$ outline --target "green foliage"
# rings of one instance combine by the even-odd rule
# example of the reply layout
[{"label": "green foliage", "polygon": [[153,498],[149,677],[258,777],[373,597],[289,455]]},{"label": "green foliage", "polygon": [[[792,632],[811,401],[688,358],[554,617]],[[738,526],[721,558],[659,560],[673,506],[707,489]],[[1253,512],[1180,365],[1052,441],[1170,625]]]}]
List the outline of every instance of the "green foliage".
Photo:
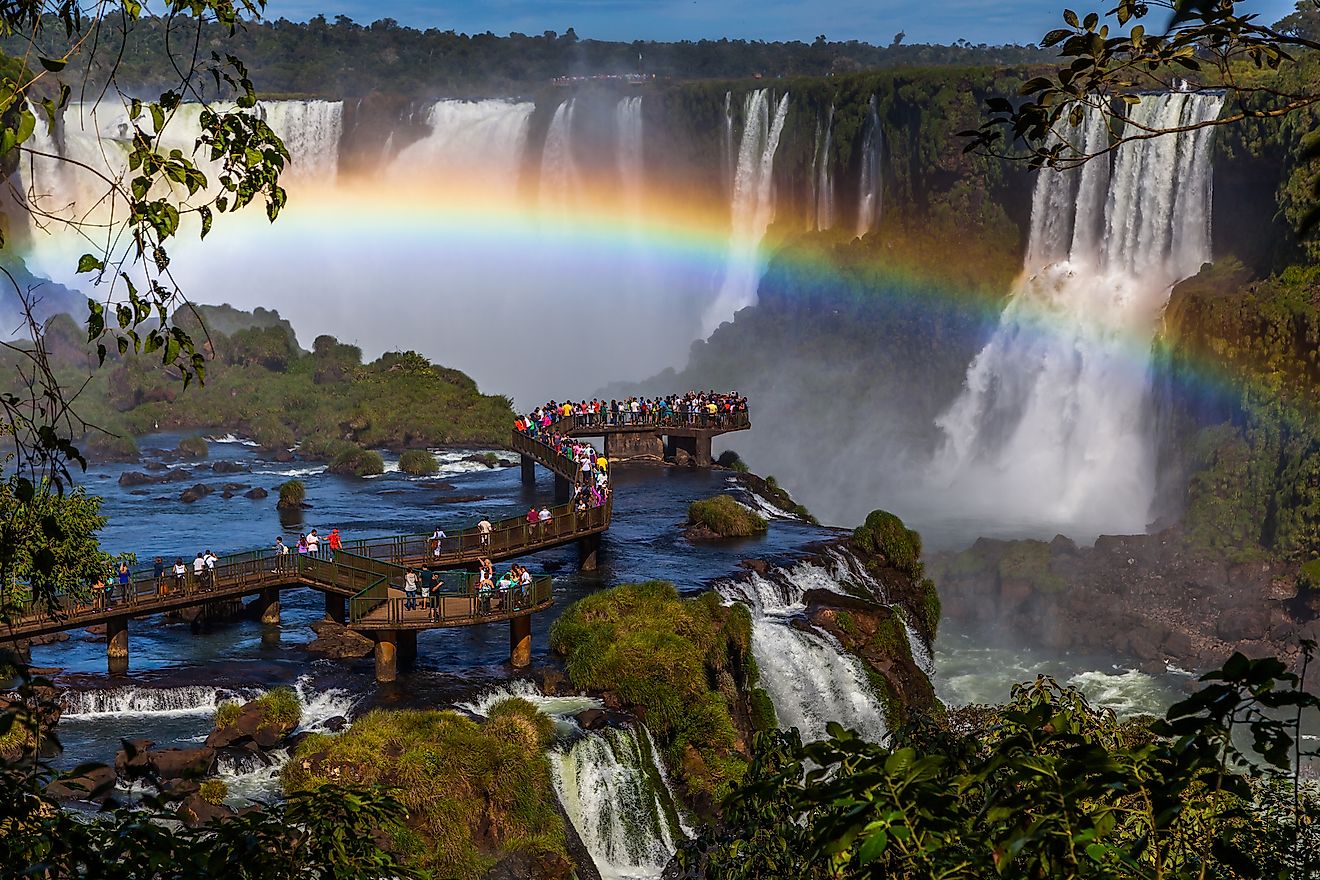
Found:
[{"label": "green foliage", "polygon": [[1320,591],[1320,559],[1312,559],[1301,566],[1299,573],[1299,587],[1304,590],[1309,591]]},{"label": "green foliage", "polygon": [[209,453],[209,447],[205,438],[196,436],[183,438],[178,445],[178,450],[188,458],[197,459],[204,459],[208,457]]},{"label": "green foliage", "polygon": [[101,499],[88,495],[82,486],[60,493],[48,480],[36,486],[20,477],[12,476],[0,485],[0,522],[4,522],[4,532],[0,539],[0,620],[34,604],[45,607],[62,595],[84,602],[91,598],[91,586],[98,577],[107,578],[116,560],[136,561],[132,555],[114,557],[100,549],[96,534],[107,522],[100,512]]},{"label": "green foliage", "polygon": [[213,726],[217,729],[229,726],[237,719],[241,711],[243,704],[237,701],[231,700],[226,700],[218,706],[214,717]]},{"label": "green foliage", "polygon": [[376,451],[354,447],[350,447],[337,454],[330,462],[328,470],[333,473],[362,477],[384,473],[384,464],[382,456]]},{"label": "green foliage", "polygon": [[566,829],[557,808],[544,751],[552,736],[553,724],[525,700],[512,699],[493,706],[489,720],[481,724],[449,711],[372,711],[357,720],[347,732],[336,736],[317,736],[301,742],[282,774],[283,789],[290,793],[316,791],[337,780],[370,786],[396,786],[407,812],[407,823],[388,832],[392,845],[410,866],[436,877],[480,879],[505,856],[520,852],[544,867],[540,877],[567,878],[572,868],[566,853]]},{"label": "green foliage", "polygon": [[[1015,688],[1007,706],[958,711],[942,721],[917,718],[897,730],[885,746],[864,742],[832,723],[829,740],[803,746],[796,731],[757,733],[749,771],[727,800],[721,826],[705,828],[678,853],[682,865],[700,865],[705,880],[793,877],[805,880],[850,880],[874,877],[1029,880],[1064,877],[1080,880],[1137,880],[1312,876],[1320,858],[1320,838],[1312,822],[1318,805],[1313,791],[1301,785],[1294,766],[1301,732],[1320,709],[1320,700],[1279,662],[1235,655],[1224,668],[1203,677],[1203,690],[1171,708],[1166,718],[1118,722],[1112,712],[1092,707],[1081,692],[1043,677]],[[1234,743],[1251,741],[1257,756],[1250,760]]]},{"label": "green foliage", "polygon": [[773,703],[767,691],[758,687],[751,690],[749,700],[749,705],[752,727],[754,731],[767,731],[776,729],[778,725],[777,718]]},{"label": "green foliage", "polygon": [[432,475],[438,472],[439,466],[435,456],[427,450],[413,449],[402,453],[399,460],[399,468],[403,473],[420,476]]},{"label": "green foliage", "polygon": [[306,496],[306,489],[304,481],[293,479],[280,485],[277,506],[281,508],[295,508],[300,507],[304,504]]},{"label": "green foliage", "polygon": [[[552,648],[564,657],[571,682],[579,689],[612,692],[644,718],[676,776],[697,799],[723,794],[730,782],[740,777],[745,763],[737,751],[732,702],[754,685],[750,653],[751,619],[744,605],[723,606],[713,591],[690,599],[680,599],[673,585],[663,581],[621,586],[587,596],[570,606],[553,625],[550,635]],[[723,678],[731,679],[732,691],[727,693],[717,685]]]},{"label": "green foliage", "polygon": [[301,720],[301,703],[295,690],[290,687],[281,686],[273,688],[262,694],[253,701],[257,706],[261,707],[267,721],[291,727],[295,727]]},{"label": "green foliage", "polygon": [[217,805],[224,803],[229,796],[229,789],[223,780],[214,777],[203,780],[200,784],[199,794],[203,800],[210,804]]},{"label": "green foliage", "polygon": [[881,555],[886,563],[914,580],[922,580],[924,567],[921,561],[922,544],[919,533],[907,528],[897,516],[882,510],[875,510],[868,515],[864,523],[854,530],[851,541],[853,549],[865,556]]},{"label": "green foliage", "polygon": [[1016,581],[1028,583],[1034,590],[1044,593],[1056,593],[1065,589],[1066,583],[1063,578],[1053,573],[1050,568],[1051,553],[1049,543],[1037,540],[1021,540],[1013,543],[1000,558],[997,571],[1002,581]]},{"label": "green foliage", "polygon": [[688,510],[688,520],[690,525],[703,526],[722,537],[748,537],[763,534],[767,529],[766,520],[754,512],[739,504],[727,495],[719,495],[690,503]]}]

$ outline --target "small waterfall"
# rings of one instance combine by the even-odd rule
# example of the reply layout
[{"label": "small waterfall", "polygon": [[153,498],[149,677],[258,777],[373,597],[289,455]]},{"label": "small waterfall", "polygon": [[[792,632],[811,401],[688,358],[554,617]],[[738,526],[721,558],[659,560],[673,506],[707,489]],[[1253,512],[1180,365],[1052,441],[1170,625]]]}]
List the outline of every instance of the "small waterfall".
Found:
[{"label": "small waterfall", "polygon": [[645,176],[642,96],[630,96],[620,100],[616,106],[615,121],[617,144],[617,163],[623,203],[631,217],[639,218],[643,211],[644,185]]},{"label": "small waterfall", "polygon": [[576,98],[568,98],[556,108],[547,132],[542,154],[539,187],[539,201],[543,210],[552,209],[566,213],[572,209],[580,188],[580,176],[574,156],[572,135]]},{"label": "small waterfall", "polygon": [[343,130],[343,101],[310,100],[306,101],[279,101],[258,103],[258,110],[267,123],[284,142],[292,159],[289,169],[290,177],[322,181],[333,181],[337,176],[339,147]]},{"label": "small waterfall", "polygon": [[397,180],[421,179],[440,183],[448,191],[479,197],[486,203],[517,199],[518,181],[534,104],[493,99],[477,101],[444,100],[433,103],[425,113],[430,132],[427,136],[401,150],[388,167],[387,174]]},{"label": "small waterfall", "polygon": [[754,303],[762,269],[760,245],[774,214],[773,185],[774,160],[787,113],[789,97],[785,93],[775,105],[769,89],[758,89],[748,94],[745,102],[743,131],[738,150],[734,175],[731,213],[732,225],[730,248],[721,288],[703,320],[704,335],[708,335],[739,310]]},{"label": "small waterfall", "polygon": [[[805,610],[801,599],[808,590],[823,589],[844,594],[844,583],[869,593],[876,601],[885,602],[883,588],[865,572],[865,566],[847,554],[832,550],[827,563],[805,562],[790,568],[777,568],[764,575],[755,572],[745,580],[720,582],[716,588],[726,600],[746,603],[752,613],[752,650],[761,674],[760,683],[772,699],[780,726],[797,728],[805,740],[825,738],[827,722],[836,721],[873,741],[881,741],[887,734],[884,712],[861,661],[847,653],[837,641],[825,633],[803,631],[791,625]],[[914,646],[914,659],[925,668],[929,665],[929,651],[908,631]]]},{"label": "small waterfall", "polygon": [[724,126],[722,130],[722,142],[723,152],[722,177],[726,196],[732,200],[737,162],[734,112],[731,91],[726,91],[724,98]]},{"label": "small waterfall", "polygon": [[65,716],[89,719],[135,716],[211,716],[221,703],[232,700],[244,701],[255,697],[260,691],[250,689],[239,690],[202,686],[191,686],[171,688],[156,688],[127,686],[108,690],[66,691],[59,696]]},{"label": "small waterfall", "polygon": [[[990,340],[969,366],[963,395],[936,421],[945,438],[933,466],[933,477],[958,495],[960,509],[1001,524],[1016,534],[1053,534],[1062,528],[1085,540],[1105,532],[1144,532],[1154,492],[1153,443],[1148,424],[1151,343],[1172,285],[1197,271],[1210,257],[1211,166],[1209,128],[1125,144],[1111,160],[1102,156],[1073,171],[1041,171],[1037,179],[1027,263]],[[1186,127],[1217,117],[1224,99],[1213,94],[1176,93],[1146,96],[1131,111],[1132,123],[1150,128]],[[1102,118],[1087,117],[1076,135],[1082,148],[1093,151],[1104,146],[1109,135]]]},{"label": "small waterfall", "polygon": [[834,106],[832,102],[824,119],[818,123],[813,160],[811,211],[812,215],[809,227],[818,231],[826,230],[833,227],[835,220],[834,187],[832,173],[832,145]]},{"label": "small waterfall", "polygon": [[858,204],[857,237],[863,237],[878,225],[881,209],[882,164],[883,133],[879,113],[877,96],[873,95],[870,100],[864,126],[860,160]]},{"label": "small waterfall", "polygon": [[609,728],[582,736],[574,742],[551,749],[549,757],[552,778],[558,797],[601,873],[605,878],[658,878],[675,851],[682,824],[649,733],[643,725],[642,730]]}]

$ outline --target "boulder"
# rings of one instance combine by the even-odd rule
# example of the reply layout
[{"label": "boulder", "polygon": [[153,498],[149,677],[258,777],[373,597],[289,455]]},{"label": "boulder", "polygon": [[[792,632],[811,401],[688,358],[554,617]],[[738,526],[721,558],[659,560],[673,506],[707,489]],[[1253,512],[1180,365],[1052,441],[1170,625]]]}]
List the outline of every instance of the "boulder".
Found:
[{"label": "boulder", "polygon": [[162,476],[158,481],[164,483],[184,482],[193,478],[194,474],[186,468],[179,468],[170,471]]},{"label": "boulder", "polygon": [[199,793],[194,792],[187,796],[177,810],[177,814],[181,821],[192,827],[199,827],[214,821],[223,821],[237,815],[236,811],[224,804],[213,804],[204,799]]},{"label": "boulder", "polygon": [[303,647],[310,653],[320,654],[335,659],[354,659],[369,656],[374,650],[374,642],[369,638],[334,621],[323,619],[312,622],[311,627],[318,637]]},{"label": "boulder", "polygon": [[212,464],[212,471],[218,474],[224,474],[245,473],[250,472],[251,468],[244,464],[238,462],[224,461],[218,461]]},{"label": "boulder", "polygon": [[340,732],[346,728],[348,724],[348,720],[343,716],[333,716],[323,722],[322,727],[327,731],[331,733],[336,733]]},{"label": "boulder", "polygon": [[214,766],[216,757],[215,750],[210,747],[204,746],[199,748],[171,748],[146,751],[146,761],[148,769],[162,780],[185,780],[198,779],[209,774]]},{"label": "boulder", "polygon": [[192,503],[205,497],[213,492],[213,488],[204,484],[197,484],[183,491],[179,496],[179,500],[184,503]]},{"label": "boulder", "polygon": [[124,740],[125,748],[119,750],[116,756],[114,768],[118,776],[125,776],[129,777],[140,775],[148,769],[147,753],[156,745],[153,741],[145,739]]},{"label": "boulder", "polygon": [[583,730],[590,731],[597,730],[605,727],[607,723],[607,716],[602,710],[594,708],[590,708],[579,713],[574,717],[578,724]]},{"label": "boulder", "polygon": [[149,471],[157,472],[167,470],[168,466],[166,463],[158,461],[149,461],[144,464],[144,467]]},{"label": "boulder", "polygon": [[61,776],[50,782],[46,787],[47,794],[57,799],[65,800],[94,801],[102,802],[112,794],[117,778],[116,770],[110,766],[99,765],[91,768],[84,773],[74,776]]},{"label": "boulder", "polygon": [[[118,483],[121,487],[133,487],[153,484],[162,482],[162,478],[157,477],[141,472],[126,471],[119,476]],[[161,468],[166,467],[161,464]]]},{"label": "boulder", "polygon": [[286,463],[294,461],[294,456],[292,452],[288,450],[280,450],[274,453],[274,461],[281,463]]},{"label": "boulder", "polygon": [[690,466],[694,463],[692,457],[687,451],[680,448],[675,451],[674,456],[674,464],[677,466]]},{"label": "boulder", "polygon": [[231,748],[251,744],[262,750],[268,750],[280,745],[293,730],[296,724],[270,718],[264,705],[253,700],[243,705],[235,719],[230,724],[213,730],[206,740],[208,749]]},{"label": "boulder", "polygon": [[254,500],[259,500],[267,498],[269,493],[266,489],[259,487],[255,487],[243,493],[243,497]]}]

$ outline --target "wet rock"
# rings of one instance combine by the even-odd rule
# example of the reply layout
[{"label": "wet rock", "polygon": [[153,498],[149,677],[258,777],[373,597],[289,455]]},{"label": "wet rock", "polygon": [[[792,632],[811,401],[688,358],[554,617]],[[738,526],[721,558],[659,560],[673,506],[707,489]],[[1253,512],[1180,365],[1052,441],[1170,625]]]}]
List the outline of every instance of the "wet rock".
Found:
[{"label": "wet rock", "polygon": [[603,728],[607,725],[607,717],[605,712],[599,709],[591,708],[581,712],[574,716],[577,723],[583,730],[590,731],[597,730]]},{"label": "wet rock", "polygon": [[107,626],[104,624],[96,624],[85,627],[85,632],[93,636],[105,636],[107,632]]},{"label": "wet rock", "polygon": [[266,489],[259,487],[255,487],[243,493],[243,497],[254,500],[259,500],[267,498],[269,493]]},{"label": "wet rock", "polygon": [[213,804],[207,801],[199,793],[191,793],[178,808],[177,813],[180,820],[192,827],[199,827],[212,822],[223,821],[238,815],[236,811],[224,804]]},{"label": "wet rock", "polygon": [[145,755],[148,769],[162,780],[179,780],[198,779],[209,774],[214,766],[216,757],[215,750],[207,746],[196,748],[171,748],[147,751]]},{"label": "wet rock", "polygon": [[229,461],[218,461],[212,464],[212,470],[218,474],[224,474],[245,473],[250,472],[251,468],[247,465],[242,463]]},{"label": "wet rock", "polygon": [[179,500],[184,503],[193,503],[205,497],[213,492],[213,488],[204,484],[197,484],[183,491],[179,496]]},{"label": "wet rock", "polygon": [[247,484],[237,483],[227,483],[222,486],[222,490],[231,493],[242,491],[248,488]]},{"label": "wet rock", "polygon": [[[119,476],[117,483],[122,487],[132,487],[155,484],[161,482],[162,479],[142,472],[126,471]],[[166,466],[161,465],[162,469]]]},{"label": "wet rock", "polygon": [[194,474],[186,468],[179,468],[170,471],[162,476],[158,482],[169,483],[185,482],[193,478]]},{"label": "wet rock", "polygon": [[374,642],[369,638],[334,621],[322,619],[312,622],[311,627],[318,637],[303,647],[310,653],[320,654],[335,659],[355,659],[370,655],[374,650]]},{"label": "wet rock", "polygon": [[147,770],[148,766],[147,753],[156,745],[153,741],[145,739],[125,740],[125,748],[119,750],[115,759],[114,768],[118,776],[129,777],[139,776]]},{"label": "wet rock", "polygon": [[324,721],[322,725],[327,732],[336,733],[340,732],[346,728],[348,724],[347,719],[343,716],[334,716]]},{"label": "wet rock", "polygon": [[102,765],[90,769],[85,773],[68,777],[62,776],[50,782],[46,787],[46,793],[54,798],[62,800],[91,801],[102,802],[112,794],[117,778],[115,768]]},{"label": "wet rock", "polygon": [[168,465],[166,463],[158,461],[148,461],[143,466],[149,471],[163,471],[168,469]]},{"label": "wet rock", "polygon": [[746,559],[739,562],[740,566],[763,576],[767,574],[770,570],[770,565],[767,561],[760,559]]},{"label": "wet rock", "polygon": [[681,449],[677,449],[674,454],[674,464],[677,466],[690,466],[694,464],[692,456],[685,450]]},{"label": "wet rock", "polygon": [[243,705],[234,721],[227,725],[213,730],[206,740],[206,745],[211,749],[232,748],[251,744],[262,750],[268,750],[280,745],[293,730],[297,724],[271,717],[267,707],[261,703],[253,701]]},{"label": "wet rock", "polygon": [[284,463],[292,462],[294,459],[293,453],[288,450],[280,450],[275,452],[273,457],[275,462]]}]

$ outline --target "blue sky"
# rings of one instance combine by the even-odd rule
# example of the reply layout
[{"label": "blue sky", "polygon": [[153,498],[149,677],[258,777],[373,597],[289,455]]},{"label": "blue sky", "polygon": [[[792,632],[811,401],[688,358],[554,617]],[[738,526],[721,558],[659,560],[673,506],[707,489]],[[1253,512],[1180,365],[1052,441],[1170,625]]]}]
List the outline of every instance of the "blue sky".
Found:
[{"label": "blue sky", "polygon": [[[342,13],[363,24],[389,16],[408,26],[466,32],[537,33],[574,27],[579,36],[608,40],[730,38],[809,41],[822,32],[832,40],[856,39],[887,45],[897,31],[905,31],[909,42],[952,42],[962,37],[974,43],[1031,42],[1056,25],[1066,4],[1081,12],[1112,9],[1112,0],[923,0],[905,3],[894,0],[677,0],[443,0],[429,3],[418,0],[269,0],[267,15],[302,21],[321,12],[331,18]],[[1259,12],[1266,22],[1273,22],[1294,8],[1292,0],[1259,0],[1241,5]]]}]

